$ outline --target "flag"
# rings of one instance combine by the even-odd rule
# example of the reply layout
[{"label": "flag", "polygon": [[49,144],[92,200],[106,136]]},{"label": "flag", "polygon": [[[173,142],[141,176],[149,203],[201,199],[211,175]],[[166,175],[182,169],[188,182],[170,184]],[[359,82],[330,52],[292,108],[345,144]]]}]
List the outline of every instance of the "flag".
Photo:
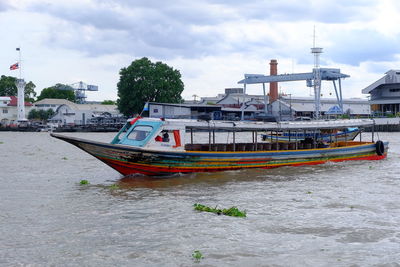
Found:
[{"label": "flag", "polygon": [[10,66],[10,70],[15,70],[19,68],[19,63],[16,63]]},{"label": "flag", "polygon": [[148,111],[149,109],[149,104],[147,101],[144,106],[143,111]]},{"label": "flag", "polygon": [[20,51],[20,50],[19,46],[17,49],[16,47],[16,51]]}]

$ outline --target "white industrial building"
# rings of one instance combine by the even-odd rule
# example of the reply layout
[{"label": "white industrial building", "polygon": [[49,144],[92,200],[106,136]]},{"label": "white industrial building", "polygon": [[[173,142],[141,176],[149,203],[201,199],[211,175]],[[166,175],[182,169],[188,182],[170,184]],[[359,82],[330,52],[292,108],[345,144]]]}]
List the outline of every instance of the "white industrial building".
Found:
[{"label": "white industrial building", "polygon": [[85,125],[92,119],[96,117],[103,116],[121,116],[118,110],[116,105],[89,104],[78,104],[65,100],[67,102],[63,104],[59,105],[55,111],[55,115],[48,121],[55,123],[59,125]]},{"label": "white industrial building", "polygon": [[[278,118],[285,119],[300,117],[308,117],[312,118],[315,108],[315,102],[314,97],[305,97],[281,96],[280,98],[272,103],[272,115]],[[352,116],[358,116],[365,117],[370,115],[371,111],[370,106],[367,99],[353,98],[348,99],[343,99],[343,113]],[[320,107],[321,115],[326,116],[330,114],[334,114],[333,110],[338,109],[338,104],[336,98],[321,98]]]},{"label": "white industrial building", "polygon": [[71,101],[64,99],[46,98],[41,100],[40,100],[33,103],[33,107],[37,110],[43,110],[47,111],[47,110],[51,109],[55,112],[59,106],[66,104],[68,104],[67,105],[72,103]]},{"label": "white industrial building", "polygon": [[400,112],[400,70],[388,70],[384,76],[367,87],[362,90],[362,94],[370,94],[370,102],[372,111],[376,113],[387,114],[392,114],[394,115]]}]

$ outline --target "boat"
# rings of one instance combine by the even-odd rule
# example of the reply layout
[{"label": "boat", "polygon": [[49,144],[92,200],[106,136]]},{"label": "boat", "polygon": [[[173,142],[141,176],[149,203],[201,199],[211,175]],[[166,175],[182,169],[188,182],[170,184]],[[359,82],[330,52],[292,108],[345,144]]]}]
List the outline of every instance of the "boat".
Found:
[{"label": "boat", "polygon": [[276,140],[279,142],[290,142],[294,140],[303,140],[307,138],[314,138],[323,140],[325,142],[330,142],[328,143],[342,141],[354,140],[361,131],[356,127],[350,127],[339,131],[334,129],[323,130],[307,132],[306,130],[302,132],[297,132],[295,133],[286,131],[275,133],[270,132],[262,135],[262,138],[264,141],[268,139]]},{"label": "boat", "polygon": [[137,117],[129,120],[110,143],[98,142],[54,133],[50,135],[72,144],[95,157],[124,175],[139,174],[154,176],[169,175],[179,173],[210,172],[256,168],[268,169],[284,166],[294,166],[322,164],[326,162],[338,162],[352,160],[381,160],[387,156],[388,142],[374,141],[374,135],[372,131],[372,141],[363,141],[361,131],[359,141],[349,140],[332,142],[328,143],[317,136],[300,140],[295,138],[290,142],[281,143],[275,140],[262,140],[261,133],[266,132],[285,132],[298,133],[306,131],[313,132],[332,129],[341,130],[351,127],[357,127],[362,130],[375,124],[371,119],[361,119],[325,121],[258,122],[236,121],[199,121],[195,120],[144,118]]}]

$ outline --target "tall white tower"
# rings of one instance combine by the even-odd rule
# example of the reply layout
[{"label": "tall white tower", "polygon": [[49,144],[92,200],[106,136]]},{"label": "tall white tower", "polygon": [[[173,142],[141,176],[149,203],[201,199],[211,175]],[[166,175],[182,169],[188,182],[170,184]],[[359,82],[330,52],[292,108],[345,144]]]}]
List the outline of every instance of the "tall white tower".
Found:
[{"label": "tall white tower", "polygon": [[26,83],[25,83],[24,79],[17,79],[16,85],[18,90],[17,96],[18,98],[17,106],[18,110],[18,114],[17,116],[19,124],[21,122],[26,122],[27,120],[25,116],[25,104],[24,97],[25,93],[24,92]]}]

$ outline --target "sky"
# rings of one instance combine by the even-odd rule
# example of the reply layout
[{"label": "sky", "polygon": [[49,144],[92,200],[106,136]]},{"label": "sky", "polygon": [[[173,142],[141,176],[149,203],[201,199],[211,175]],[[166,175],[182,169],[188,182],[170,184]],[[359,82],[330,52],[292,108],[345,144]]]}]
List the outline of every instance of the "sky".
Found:
[{"label": "sky", "polygon": [[[241,87],[237,82],[243,78],[245,73],[269,75],[269,60],[278,59],[278,74],[304,72],[310,72],[313,67],[313,57],[310,51],[314,41],[314,28],[316,47],[322,47],[324,52],[321,56],[321,67],[341,68],[341,72],[351,76],[342,82],[344,98],[359,97],[365,98],[361,90],[380,78],[390,69],[400,69],[400,1],[392,0],[300,0],[277,1],[273,0],[202,0],[194,1],[172,0],[161,1],[157,0],[0,0],[0,49],[1,75],[18,76],[19,71],[9,71],[9,66],[18,61],[19,55],[15,48],[20,47],[22,59],[22,79],[36,83],[36,93],[57,83],[72,84],[81,81],[99,86],[99,92],[87,92],[88,100],[97,101],[107,99],[116,100],[119,70],[130,65],[132,61],[145,57],[154,62],[161,61],[180,71],[185,87],[182,96],[189,100],[196,96],[214,96],[224,92],[224,88]],[[296,96],[309,96],[311,92],[304,82],[279,83],[280,92]],[[329,82],[322,82],[322,97],[333,97],[334,90]],[[247,86],[249,94],[262,94],[262,85]]]}]

